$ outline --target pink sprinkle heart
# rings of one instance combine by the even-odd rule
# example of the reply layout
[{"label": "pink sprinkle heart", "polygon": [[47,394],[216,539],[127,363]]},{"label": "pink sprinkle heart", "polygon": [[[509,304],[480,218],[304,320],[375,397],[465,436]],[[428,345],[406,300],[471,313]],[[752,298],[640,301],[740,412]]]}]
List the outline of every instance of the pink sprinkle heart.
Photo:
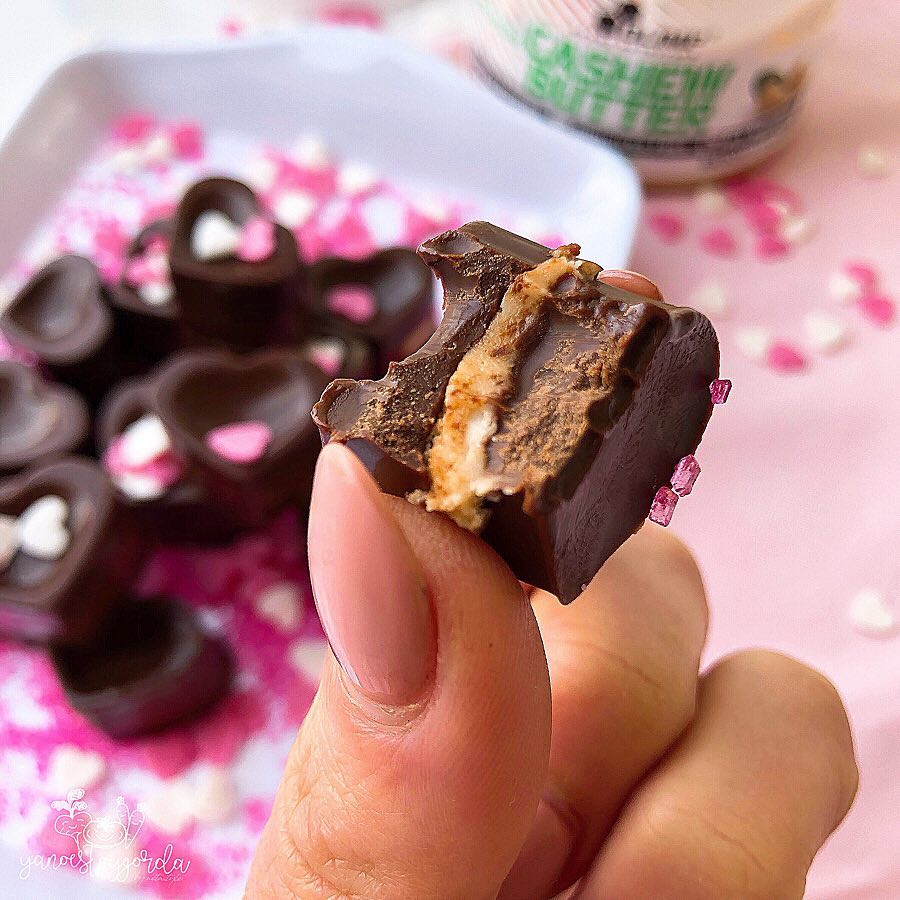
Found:
[{"label": "pink sprinkle heart", "polygon": [[246,262],[258,262],[270,258],[275,251],[275,228],[272,222],[260,216],[254,216],[246,221],[240,230],[239,243],[236,253],[237,258]]},{"label": "pink sprinkle heart", "polygon": [[790,248],[790,244],[779,236],[774,234],[761,234],[755,244],[755,250],[757,257],[763,260],[774,260],[784,257],[788,252]]},{"label": "pink sprinkle heart", "polygon": [[373,291],[364,285],[356,284],[345,284],[336,286],[328,293],[326,303],[328,309],[345,317],[356,323],[364,323],[372,320],[377,313],[377,300]]},{"label": "pink sprinkle heart", "polygon": [[187,122],[174,125],[171,130],[169,136],[175,154],[180,160],[195,161],[202,158],[204,145],[202,128],[196,123]]},{"label": "pink sprinkle heart", "polygon": [[865,292],[871,292],[876,289],[878,282],[878,274],[872,266],[864,262],[858,261],[849,261],[842,267],[847,276],[858,283],[861,289]]},{"label": "pink sprinkle heart", "polygon": [[861,314],[872,323],[882,327],[890,325],[894,320],[896,313],[895,303],[887,296],[875,293],[864,293],[857,301],[857,305]]},{"label": "pink sprinkle heart", "polygon": [[123,117],[115,123],[112,130],[113,138],[118,141],[128,145],[141,143],[149,137],[155,125],[155,121],[152,116],[141,113],[133,113]]},{"label": "pink sprinkle heart", "polygon": [[648,227],[657,234],[659,238],[667,243],[673,243],[683,236],[686,227],[684,219],[676,214],[664,212],[657,212],[650,215],[648,219]]},{"label": "pink sprinkle heart", "polygon": [[318,13],[318,18],[329,24],[362,27],[373,29],[378,29],[383,25],[381,15],[375,7],[366,3],[340,2],[326,4]]},{"label": "pink sprinkle heart", "polygon": [[786,374],[799,372],[806,368],[807,362],[806,357],[792,345],[783,341],[774,341],[768,349],[766,355],[766,363],[777,372]]},{"label": "pink sprinkle heart", "polygon": [[766,233],[775,231],[781,220],[781,216],[779,212],[774,206],[767,202],[754,200],[745,207],[744,214],[750,226],[756,231]]},{"label": "pink sprinkle heart", "polygon": [[272,441],[273,435],[271,428],[266,423],[255,421],[229,423],[216,428],[207,433],[205,440],[207,446],[224,459],[234,463],[249,464],[255,462],[262,458]]},{"label": "pink sprinkle heart", "polygon": [[118,476],[136,475],[153,481],[159,484],[162,489],[166,490],[180,480],[184,473],[184,466],[171,450],[163,453],[143,465],[137,466],[129,465],[125,460],[123,452],[124,437],[120,435],[110,443],[103,455],[102,460],[104,466],[111,475]]},{"label": "pink sprinkle heart", "polygon": [[712,229],[704,233],[700,239],[701,246],[709,253],[719,256],[731,256],[737,251],[737,245],[734,237],[730,231],[722,227]]}]

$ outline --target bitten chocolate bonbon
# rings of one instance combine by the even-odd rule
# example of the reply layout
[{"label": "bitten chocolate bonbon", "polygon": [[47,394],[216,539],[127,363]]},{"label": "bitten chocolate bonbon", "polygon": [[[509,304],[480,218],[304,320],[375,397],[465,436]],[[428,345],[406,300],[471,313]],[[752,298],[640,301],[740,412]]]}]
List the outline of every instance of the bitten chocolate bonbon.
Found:
[{"label": "bitten chocolate bonbon", "polygon": [[14,361],[0,361],[0,475],[7,475],[47,459],[84,449],[89,440],[90,418],[86,404],[79,394],[71,388],[47,382],[33,369]]},{"label": "bitten chocolate bonbon", "polygon": [[122,375],[123,361],[119,355],[113,320],[107,301],[107,291],[94,264],[82,256],[61,256],[37,272],[18,293],[0,320],[0,328],[12,344],[36,355],[57,381],[77,388],[90,404],[96,404],[108,388]]},{"label": "bitten chocolate bonbon", "polygon": [[128,600],[119,606],[93,641],[82,647],[56,647],[51,655],[71,706],[115,738],[127,738],[157,730],[200,712],[211,705],[227,691],[232,671],[231,655],[220,640],[204,634],[193,612],[183,604],[163,597],[144,600]]},{"label": "bitten chocolate bonbon", "polygon": [[115,490],[101,467],[95,461],[78,457],[67,457],[38,467],[0,483],[0,524],[4,533],[5,552],[0,553],[0,635],[33,641],[75,644],[93,637],[107,614],[131,584],[143,560],[146,547],[129,516],[116,499]]},{"label": "bitten chocolate bonbon", "polygon": [[273,344],[294,343],[303,331],[302,270],[293,233],[265,218],[254,192],[242,183],[224,178],[209,178],[189,188],[175,212],[169,262],[180,309],[185,341],[191,344],[221,346],[236,350],[250,350]]},{"label": "bitten chocolate bonbon", "polygon": [[383,373],[391,361],[405,358],[420,347],[433,333],[435,323],[432,302],[434,278],[414,252],[406,248],[397,247],[379,251],[362,261],[328,256],[316,262],[310,269],[310,302],[319,319],[327,322],[332,332],[370,342],[376,353],[376,369]]},{"label": "bitten chocolate bonbon", "polygon": [[712,410],[710,384],[718,376],[718,343],[711,322],[691,309],[673,307],[598,281],[599,265],[578,258],[577,244],[552,250],[486,223],[475,222],[426,242],[418,251],[444,284],[444,319],[425,347],[392,367],[381,381],[334,381],[313,411],[324,440],[339,440],[356,452],[384,490],[450,515],[461,525],[479,533],[505,558],[519,579],[556,593],[564,604],[574,599],[618,546],[644,522],[658,489],[668,483],[677,463],[697,448]]}]

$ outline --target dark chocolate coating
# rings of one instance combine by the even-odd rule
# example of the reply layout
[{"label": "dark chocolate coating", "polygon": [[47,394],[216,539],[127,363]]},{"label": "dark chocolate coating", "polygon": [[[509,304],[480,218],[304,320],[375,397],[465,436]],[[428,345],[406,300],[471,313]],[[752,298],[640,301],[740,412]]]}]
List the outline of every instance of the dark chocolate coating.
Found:
[{"label": "dark chocolate coating", "polygon": [[[240,521],[262,525],[278,508],[293,503],[307,505],[320,441],[308,413],[328,380],[318,368],[300,358],[295,349],[275,349],[241,357],[221,351],[193,351],[181,353],[161,367],[155,382],[153,406],[173,440],[175,447],[190,463],[212,498]],[[204,439],[210,430],[226,424],[260,420],[272,428],[273,440],[260,460],[246,464],[227,461],[208,447]]]},{"label": "dark chocolate coating", "polygon": [[[119,502],[130,509],[144,532],[160,543],[209,545],[224,543],[248,528],[252,523],[241,522],[213,500],[204,484],[189,469],[180,481],[170,487],[162,497],[146,500],[135,500],[117,491]],[[130,425],[146,414],[154,412],[153,406],[154,386],[152,377],[126,379],[112,390],[103,403],[97,417],[96,434],[97,446],[101,454]]]},{"label": "dark chocolate coating", "polygon": [[68,255],[58,258],[40,270],[24,285],[0,319],[0,327],[12,343],[36,354],[57,381],[77,389],[91,405],[95,405],[121,372],[122,364],[106,291],[95,265],[84,257]]},{"label": "dark chocolate coating", "polygon": [[[491,514],[481,536],[503,556],[519,579],[553,592],[566,604],[577,597],[616,548],[643,524],[657,488],[667,483],[677,462],[698,446],[712,409],[708,385],[718,374],[718,344],[712,324],[700,313],[638,296],[593,280],[581,285],[573,281],[554,290],[552,309],[544,312],[537,325],[524,329],[513,394],[503,403],[496,435],[488,446],[488,472],[503,479],[504,493],[489,503]],[[339,440],[355,451],[385,491],[399,495],[430,487],[427,454],[434,428],[442,413],[445,388],[463,356],[484,334],[513,278],[547,260],[550,250],[485,223],[471,223],[425,243],[419,251],[445,284],[444,318],[433,338],[417,353],[391,368],[380,382],[335,381],[313,411],[324,440]]]},{"label": "dark chocolate coating", "polygon": [[62,557],[54,561],[42,560],[19,551],[6,569],[0,572],[0,634],[29,641],[77,644],[93,638],[111,608],[118,603],[129,588],[145,556],[145,545],[127,511],[117,502],[115,489],[98,463],[74,455],[43,465],[0,483],[0,514],[16,517],[37,500],[48,495],[59,495],[69,506],[68,526],[72,542]]},{"label": "dark chocolate coating", "polygon": [[[328,331],[367,341],[373,345],[376,355],[376,371],[384,372],[391,361],[403,359],[421,347],[434,330],[433,297],[433,277],[414,252],[402,246],[379,251],[363,260],[353,260],[337,257],[324,257],[310,267],[309,290],[310,302],[315,315]],[[371,290],[376,300],[375,314],[370,321],[356,322],[328,308],[327,300],[330,290],[342,285],[360,285]]]},{"label": "dark chocolate coating", "polygon": [[191,236],[194,225],[201,214],[207,211],[219,211],[239,225],[260,214],[261,208],[253,191],[242,183],[224,178],[211,178],[197,183],[187,191],[176,212],[170,254],[170,266],[181,312],[185,342],[194,345],[222,346],[236,350],[250,350],[276,344],[295,343],[304,331],[302,301],[303,274],[294,235],[285,228],[276,225],[276,249],[270,258],[256,262],[247,262],[233,257],[209,261],[196,258],[191,251]]},{"label": "dark chocolate coating", "polygon": [[132,367],[132,371],[147,369],[178,349],[180,344],[180,319],[177,298],[158,305],[152,305],[145,302],[127,278],[127,262],[142,255],[154,237],[160,236],[171,241],[173,224],[171,220],[162,219],[149,223],[133,239],[126,252],[126,265],[119,283],[111,289],[109,295],[122,344],[123,350],[131,360],[140,361],[140,365]]},{"label": "dark chocolate coating", "polygon": [[[369,342],[349,334],[334,334],[322,333],[310,337],[299,349],[300,356],[320,368],[329,379],[338,378],[364,379],[373,377],[376,373],[375,351]],[[316,362],[315,347],[319,341],[335,342],[342,347],[343,357],[336,371],[327,371]]]},{"label": "dark chocolate coating", "polygon": [[203,633],[193,612],[183,604],[166,597],[144,600],[129,600],[117,607],[103,631],[90,645],[76,648],[53,648],[53,662],[71,706],[114,738],[132,737],[161,729],[194,715],[210,706],[227,692],[233,665],[227,645]]},{"label": "dark chocolate coating", "polygon": [[32,465],[69,453],[85,449],[89,443],[90,419],[88,408],[78,392],[65,386],[48,383],[33,369],[13,361],[0,361],[0,475],[7,475]]}]

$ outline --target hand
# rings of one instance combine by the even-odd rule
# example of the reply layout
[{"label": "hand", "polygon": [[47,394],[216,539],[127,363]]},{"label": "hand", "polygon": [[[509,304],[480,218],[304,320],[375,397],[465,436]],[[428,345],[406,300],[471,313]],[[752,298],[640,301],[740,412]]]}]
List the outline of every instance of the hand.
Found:
[{"label": "hand", "polygon": [[840,698],[826,678],[790,658],[767,651],[738,652],[698,675],[708,618],[704,590],[693,558],[676,539],[649,523],[611,558],[578,600],[566,608],[540,590],[528,594],[486,544],[443,518],[381,494],[350,450],[330,444],[319,458],[310,519],[310,564],[317,605],[332,648],[317,696],[296,740],[268,823],[259,844],[247,890],[248,897],[381,898],[549,898],[575,884],[578,898],[801,898],[810,860],[850,808],[858,779],[848,723]]}]

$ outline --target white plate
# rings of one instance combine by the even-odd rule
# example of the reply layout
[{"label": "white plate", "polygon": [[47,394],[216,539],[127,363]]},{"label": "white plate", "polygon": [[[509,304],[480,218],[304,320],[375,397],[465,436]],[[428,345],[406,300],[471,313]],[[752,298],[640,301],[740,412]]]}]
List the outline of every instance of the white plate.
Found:
[{"label": "white plate", "polygon": [[210,129],[229,131],[288,147],[300,132],[315,131],[341,156],[366,162],[395,183],[459,197],[480,207],[531,216],[584,247],[584,254],[609,268],[627,264],[640,204],[640,188],[631,164],[609,147],[551,124],[497,96],[444,63],[370,31],[311,26],[284,37],[149,49],[118,45],[78,56],[65,63],[47,80],[0,148],[0,271],[8,267],[33,230],[44,219],[116,117],[139,108],[165,119],[193,119]]}]

